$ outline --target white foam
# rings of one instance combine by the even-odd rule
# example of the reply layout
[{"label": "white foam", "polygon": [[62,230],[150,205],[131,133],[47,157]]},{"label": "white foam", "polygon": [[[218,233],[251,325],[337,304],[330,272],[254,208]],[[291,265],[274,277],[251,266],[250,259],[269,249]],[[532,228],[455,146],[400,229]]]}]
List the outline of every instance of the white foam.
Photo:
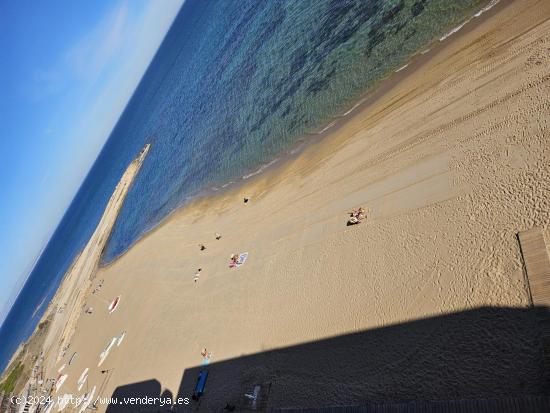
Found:
[{"label": "white foam", "polygon": [[396,72],[395,73],[399,72],[403,70],[409,66],[409,63],[406,64],[398,69],[394,71]]},{"label": "white foam", "polygon": [[471,17],[461,24],[452,29],[452,30],[440,38],[439,40],[442,41],[446,40],[447,38],[461,30],[468,23],[475,18],[479,17],[484,13],[491,9],[495,6],[501,1],[499,0],[492,0],[489,4],[476,13]]},{"label": "white foam", "polygon": [[329,129],[336,125],[337,121],[334,121],[330,123],[317,133],[317,134],[321,134],[328,130]]},{"label": "white foam", "polygon": [[461,30],[464,26],[472,20],[472,18],[470,18],[458,26],[457,26],[450,31],[439,39],[440,42],[446,40],[447,38]]},{"label": "white foam", "polygon": [[279,160],[276,158],[271,161],[261,166],[260,168],[253,172],[249,174],[242,176],[242,179],[245,180],[262,172]]},{"label": "white foam", "polygon": [[364,99],[360,99],[354,106],[340,116],[346,116],[353,112],[356,108],[360,106],[366,99],[367,98],[362,98]]},{"label": "white foam", "polygon": [[499,0],[492,0],[488,5],[483,8],[473,16],[476,18],[480,16],[484,13],[488,11],[498,4],[501,1]]}]

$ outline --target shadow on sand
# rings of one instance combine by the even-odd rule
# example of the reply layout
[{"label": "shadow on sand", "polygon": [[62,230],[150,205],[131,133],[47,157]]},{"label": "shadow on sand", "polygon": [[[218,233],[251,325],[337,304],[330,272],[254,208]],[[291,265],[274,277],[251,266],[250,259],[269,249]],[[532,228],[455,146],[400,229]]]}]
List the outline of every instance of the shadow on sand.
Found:
[{"label": "shadow on sand", "polygon": [[[548,394],[548,380],[545,371],[538,318],[542,314],[546,317],[549,313],[547,308],[514,308],[484,307],[471,310],[388,326],[249,355],[186,369],[175,398],[191,398],[200,370],[207,369],[209,373],[204,394],[199,400],[174,406],[148,405],[109,405],[106,412],[155,412],[176,411],[223,412],[226,405],[232,405],[239,411],[250,409],[252,402],[245,394],[252,394],[256,386],[261,386],[255,408],[262,411],[286,408],[318,408],[330,406],[371,406],[377,403],[444,400],[523,398],[527,396],[543,396]],[[173,398],[171,392],[162,393],[161,383],[154,379],[118,387],[113,393],[112,398],[147,397]],[[501,410],[506,411],[523,411],[516,400],[517,410]]]}]

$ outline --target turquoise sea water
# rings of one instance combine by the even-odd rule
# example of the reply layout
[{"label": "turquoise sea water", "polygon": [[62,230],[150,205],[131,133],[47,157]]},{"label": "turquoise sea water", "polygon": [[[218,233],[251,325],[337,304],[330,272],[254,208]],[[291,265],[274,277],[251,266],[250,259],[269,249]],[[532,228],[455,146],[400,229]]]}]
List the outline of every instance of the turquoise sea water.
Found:
[{"label": "turquoise sea water", "polygon": [[71,262],[90,237],[117,182],[128,164],[147,142],[153,146],[122,209],[103,257],[105,263],[112,261],[175,209],[206,189],[219,188],[232,181],[238,181],[279,155],[306,133],[319,130],[335,115],[344,112],[381,77],[405,64],[408,58],[432,41],[438,39],[486,5],[489,0],[429,0],[209,1],[187,0],[135,93],[0,330],[0,369],[4,366],[19,343],[30,335]]}]

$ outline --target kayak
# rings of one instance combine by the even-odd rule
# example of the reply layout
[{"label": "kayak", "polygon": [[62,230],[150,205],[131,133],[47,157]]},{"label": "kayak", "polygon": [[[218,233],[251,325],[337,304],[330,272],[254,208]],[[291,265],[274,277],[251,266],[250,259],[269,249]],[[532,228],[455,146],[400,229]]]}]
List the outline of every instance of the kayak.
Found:
[{"label": "kayak", "polygon": [[108,308],[109,312],[109,313],[113,313],[116,309],[118,306],[120,302],[121,296],[119,295],[111,302]]}]

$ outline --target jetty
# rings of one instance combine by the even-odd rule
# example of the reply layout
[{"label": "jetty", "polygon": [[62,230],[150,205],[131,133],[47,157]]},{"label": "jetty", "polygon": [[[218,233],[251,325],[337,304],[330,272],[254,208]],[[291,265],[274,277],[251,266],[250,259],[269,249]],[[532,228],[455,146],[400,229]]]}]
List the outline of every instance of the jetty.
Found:
[{"label": "jetty", "polygon": [[53,350],[58,349],[57,362],[62,358],[62,349],[70,348],[70,342],[90,288],[103,251],[106,245],[125,199],[132,184],[137,176],[150,149],[151,144],[146,144],[135,159],[130,163],[113,192],[106,206],[103,214],[92,236],[82,251],[77,257],[66,274],[62,284],[52,302],[63,308],[64,312],[57,312],[54,319],[49,334],[50,343],[45,343],[45,348],[48,348],[48,344],[52,344]]}]

